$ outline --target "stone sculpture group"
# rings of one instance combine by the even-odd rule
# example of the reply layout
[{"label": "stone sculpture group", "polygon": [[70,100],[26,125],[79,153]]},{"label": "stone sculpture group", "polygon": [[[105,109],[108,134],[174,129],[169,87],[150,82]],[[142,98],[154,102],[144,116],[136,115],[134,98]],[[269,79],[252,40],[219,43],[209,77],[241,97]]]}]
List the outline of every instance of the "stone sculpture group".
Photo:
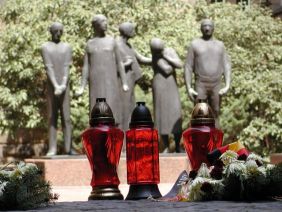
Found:
[{"label": "stone sculpture group", "polygon": [[[93,108],[96,98],[106,98],[108,103],[112,110],[117,123],[124,130],[128,129],[131,114],[135,104],[134,88],[136,83],[142,76],[140,64],[150,65],[154,73],[152,85],[153,96],[154,116],[155,123],[165,147],[164,152],[168,152],[170,134],[174,135],[176,153],[181,151],[179,146],[182,130],[181,107],[180,97],[177,86],[175,69],[183,68],[182,62],[174,49],[169,47],[165,47],[165,42],[157,38],[152,38],[150,42],[151,58],[144,57],[136,51],[129,43],[129,39],[135,36],[135,24],[128,22],[123,23],[119,26],[120,36],[116,39],[107,35],[107,18],[103,15],[95,15],[91,22],[94,30],[94,37],[87,42],[85,51],[81,82],[79,89],[75,92],[76,96],[82,95],[87,83],[89,84],[89,111]],[[184,74],[188,95],[192,101],[205,100],[209,103],[213,110],[216,118],[216,126],[218,127],[218,119],[220,104],[220,96],[226,94],[230,86],[231,78],[231,65],[223,43],[213,38],[214,25],[211,20],[206,19],[201,22],[202,37],[193,40],[188,51],[184,67]],[[60,41],[63,31],[63,24],[55,22],[50,27],[51,41],[44,43],[41,50],[47,76],[47,93],[49,136],[49,149],[47,155],[52,156],[57,154],[56,132],[59,112],[61,116],[64,139],[64,149],[66,154],[72,154],[71,139],[69,69],[72,62],[72,50],[69,44]],[[225,87],[221,88],[221,79],[223,75],[225,80]],[[195,90],[192,85],[193,74],[195,78]]]}]

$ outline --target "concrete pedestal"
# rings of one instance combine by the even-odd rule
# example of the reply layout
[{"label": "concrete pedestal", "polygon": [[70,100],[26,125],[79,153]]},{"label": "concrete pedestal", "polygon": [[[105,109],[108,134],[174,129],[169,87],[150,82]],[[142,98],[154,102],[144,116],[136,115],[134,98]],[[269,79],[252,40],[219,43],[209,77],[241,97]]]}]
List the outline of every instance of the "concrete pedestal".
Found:
[{"label": "concrete pedestal", "polygon": [[[51,182],[52,186],[85,186],[90,185],[91,177],[91,171],[90,166],[88,160],[85,155],[75,156],[70,156],[65,155],[65,156],[44,157],[38,158],[26,159],[25,162],[31,162],[36,164],[43,170],[45,179]],[[161,183],[174,183],[182,171],[185,170],[190,171],[190,164],[187,158],[186,153],[176,154],[172,154],[161,154],[159,159],[160,165],[160,179]],[[119,163],[118,170],[118,174],[121,184],[127,184],[127,179],[126,160],[125,155],[122,155]]]}]

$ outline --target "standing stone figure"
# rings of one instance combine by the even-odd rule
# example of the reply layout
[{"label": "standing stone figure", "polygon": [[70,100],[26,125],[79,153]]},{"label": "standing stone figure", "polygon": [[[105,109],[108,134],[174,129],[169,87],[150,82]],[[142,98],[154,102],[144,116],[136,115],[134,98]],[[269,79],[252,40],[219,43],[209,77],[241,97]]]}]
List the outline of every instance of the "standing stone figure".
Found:
[{"label": "standing stone figure", "polygon": [[77,96],[82,94],[87,83],[89,80],[89,92],[90,112],[95,104],[96,98],[106,98],[106,100],[113,112],[113,114],[117,124],[121,124],[121,116],[122,112],[121,107],[120,91],[119,88],[118,75],[120,76],[122,83],[123,90],[126,91],[128,90],[128,86],[126,80],[124,68],[122,62],[119,51],[114,38],[106,35],[107,25],[107,18],[103,15],[95,15],[92,21],[92,25],[94,29],[95,34],[93,39],[88,40],[86,47],[84,59],[84,64],[83,68],[82,75],[81,85],[79,89],[76,93]]},{"label": "standing stone figure", "polygon": [[[185,65],[185,77],[186,85],[190,99],[193,101],[201,99],[206,99],[213,110],[215,116],[216,122],[216,127],[219,127],[219,123],[218,119],[220,108],[220,96],[226,94],[229,89],[231,81],[231,65],[223,43],[217,40],[212,37],[214,29],[214,23],[210,20],[206,19],[201,22],[201,27],[202,37],[197,39],[193,40],[189,49],[188,52]],[[192,87],[192,71],[195,75],[195,91]],[[221,89],[221,81],[222,75],[224,75],[225,81],[225,87]]]},{"label": "standing stone figure", "polygon": [[165,147],[164,153],[168,153],[169,141],[169,134],[172,133],[174,134],[175,146],[175,151],[180,153],[180,142],[182,130],[181,105],[180,98],[176,81],[176,77],[175,68],[182,68],[182,63],[174,49],[170,48],[165,48],[165,44],[162,40],[157,38],[153,38],[150,43],[151,50],[152,56],[152,66],[154,71],[153,84],[153,93],[154,113],[156,126],[160,134]]},{"label": "standing stone figure", "polygon": [[117,40],[117,43],[123,63],[125,71],[126,79],[129,89],[126,93],[121,88],[121,93],[122,115],[122,126],[121,126],[123,130],[127,130],[129,128],[129,124],[132,111],[135,107],[135,99],[134,90],[136,83],[142,76],[140,67],[138,62],[145,64],[151,63],[151,59],[143,56],[136,52],[128,41],[131,37],[132,39],[135,35],[135,27],[133,23],[128,22],[124,22],[119,26],[120,36]]},{"label": "standing stone figure", "polygon": [[51,25],[50,30],[52,37],[52,41],[47,42],[42,45],[42,55],[47,75],[47,95],[48,113],[49,135],[49,148],[47,156],[52,156],[57,154],[57,131],[57,123],[59,112],[60,110],[63,131],[64,137],[64,150],[66,154],[71,154],[71,131],[70,108],[70,98],[69,91],[70,93],[69,82],[69,68],[72,62],[72,50],[69,44],[61,42],[60,40],[63,33],[63,24],[56,22]]}]

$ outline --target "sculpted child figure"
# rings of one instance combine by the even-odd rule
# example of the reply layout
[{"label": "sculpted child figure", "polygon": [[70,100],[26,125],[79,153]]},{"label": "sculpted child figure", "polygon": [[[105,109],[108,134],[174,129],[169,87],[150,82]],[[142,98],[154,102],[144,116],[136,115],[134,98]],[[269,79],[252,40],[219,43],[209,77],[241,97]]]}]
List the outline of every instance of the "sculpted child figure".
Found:
[{"label": "sculpted child figure", "polygon": [[61,42],[61,37],[63,33],[63,24],[56,22],[50,26],[50,32],[52,36],[52,40],[43,44],[41,51],[45,68],[47,75],[47,94],[49,135],[49,148],[47,156],[52,156],[57,154],[57,124],[59,113],[60,111],[63,131],[64,137],[64,150],[66,154],[71,154],[71,124],[70,115],[69,74],[69,68],[72,62],[72,50],[69,44]]},{"label": "sculpted child figure", "polygon": [[169,153],[169,134],[173,133],[175,142],[175,151],[180,153],[180,142],[182,130],[181,106],[180,97],[176,81],[176,75],[175,68],[182,68],[182,63],[174,49],[170,48],[165,48],[165,44],[162,40],[157,38],[153,38],[150,43],[151,50],[152,56],[152,67],[154,72],[153,83],[153,93],[154,113],[156,126],[160,134],[165,147],[164,153]]},{"label": "sculpted child figure", "polygon": [[119,25],[120,36],[117,40],[117,43],[123,63],[125,71],[126,80],[128,84],[129,90],[125,93],[122,89],[121,92],[122,114],[122,129],[126,131],[129,127],[129,124],[132,111],[135,107],[135,100],[134,89],[137,82],[142,76],[141,71],[141,67],[140,69],[139,63],[146,64],[151,64],[151,58],[147,58],[141,55],[133,48],[129,42],[129,39],[135,37],[135,25],[129,22],[125,22]]},{"label": "sculpted child figure", "polygon": [[96,98],[106,98],[106,100],[113,112],[113,114],[117,124],[121,124],[121,114],[122,114],[118,75],[120,76],[122,83],[123,90],[126,91],[128,90],[124,68],[116,42],[114,38],[106,35],[107,25],[107,18],[103,15],[95,15],[92,20],[92,24],[94,31],[94,38],[89,40],[86,45],[82,75],[81,85],[75,95],[81,95],[83,92],[86,85],[89,81],[89,98],[90,112],[95,104]]},{"label": "sculpted child figure", "polygon": [[[188,51],[185,66],[185,77],[186,85],[189,97],[193,101],[201,99],[205,99],[209,104],[213,110],[215,116],[216,122],[216,126],[219,127],[219,123],[218,119],[220,108],[220,97],[228,92],[231,82],[231,66],[229,58],[225,50],[224,44],[220,41],[213,38],[214,24],[210,19],[206,19],[201,22],[201,27],[202,37],[197,39],[193,40]],[[193,72],[195,76],[195,91],[192,85],[192,76]],[[221,83],[222,75],[224,76],[225,82],[225,87],[221,88]]]}]

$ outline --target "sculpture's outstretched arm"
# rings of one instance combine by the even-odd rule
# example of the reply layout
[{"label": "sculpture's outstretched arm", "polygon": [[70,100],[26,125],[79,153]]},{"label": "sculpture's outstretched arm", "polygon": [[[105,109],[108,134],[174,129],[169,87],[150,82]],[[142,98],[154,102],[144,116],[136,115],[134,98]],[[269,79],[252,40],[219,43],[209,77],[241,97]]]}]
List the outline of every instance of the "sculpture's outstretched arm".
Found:
[{"label": "sculpture's outstretched arm", "polygon": [[152,59],[144,56],[142,55],[134,49],[134,52],[137,59],[139,63],[147,65],[151,65],[152,63]]}]

